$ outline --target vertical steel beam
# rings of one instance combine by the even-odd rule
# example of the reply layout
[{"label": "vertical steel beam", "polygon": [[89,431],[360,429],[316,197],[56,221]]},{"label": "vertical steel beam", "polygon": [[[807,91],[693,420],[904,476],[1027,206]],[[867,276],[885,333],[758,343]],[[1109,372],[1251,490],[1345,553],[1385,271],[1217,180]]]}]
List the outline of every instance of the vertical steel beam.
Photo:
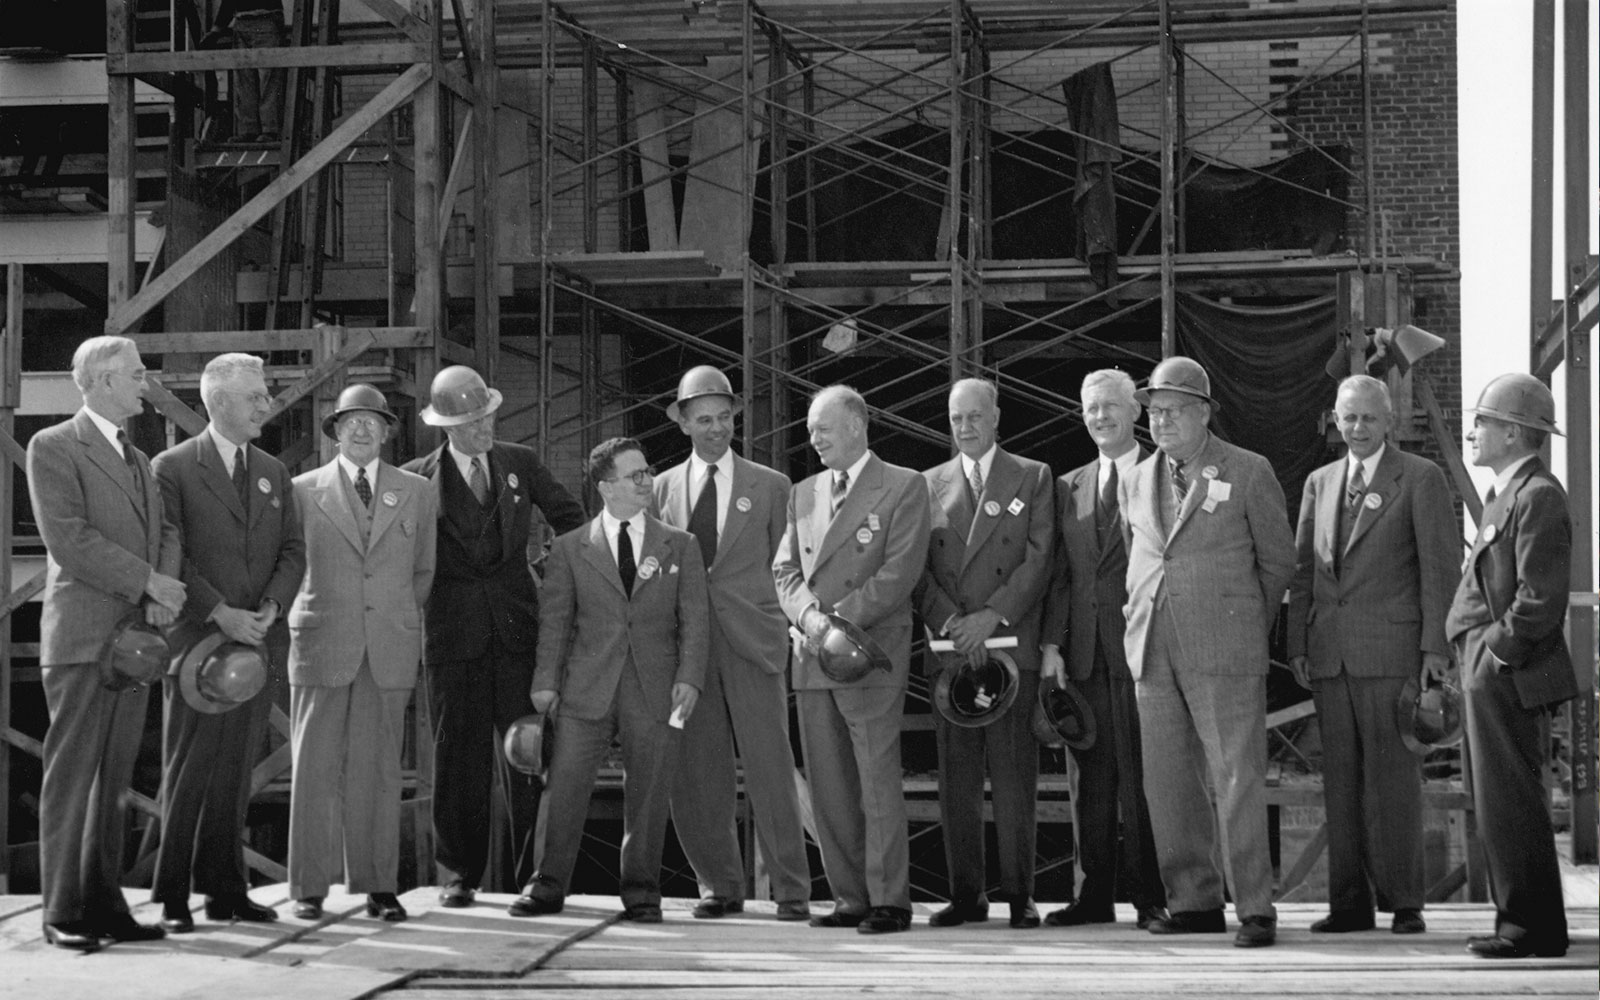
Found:
[{"label": "vertical steel beam", "polygon": [[1175,45],[1171,30],[1171,0],[1159,0],[1159,59],[1162,108],[1160,123],[1160,214],[1161,344],[1162,358],[1169,357],[1176,352],[1175,333],[1175,276],[1174,259],[1176,233],[1175,210],[1175,146],[1178,114],[1176,78],[1173,68]]},{"label": "vertical steel beam", "polygon": [[963,213],[961,177],[964,157],[963,112],[964,69],[963,64],[963,38],[964,16],[962,0],[949,0],[948,58],[950,62],[948,114],[949,126],[948,181],[945,240],[947,247],[950,289],[949,293],[948,324],[949,378],[952,383],[963,376],[967,339],[963,300],[963,253],[959,239]]},{"label": "vertical steel beam", "polygon": [[[135,251],[134,211],[136,199],[135,145],[136,129],[134,94],[135,79],[131,76],[118,73],[108,75],[108,157],[107,166],[108,248],[107,303],[109,316],[134,294]],[[106,50],[107,54],[130,54],[134,48],[134,5],[124,0],[106,0]]]},{"label": "vertical steel beam", "polygon": [[474,102],[473,126],[475,143],[474,244],[474,356],[477,369],[488,384],[494,385],[497,379],[500,319],[498,208],[497,202],[499,159],[497,153],[497,124],[499,104],[496,41],[497,24],[496,15],[497,3],[489,0],[474,5],[473,30],[477,43],[478,60],[473,92]]},{"label": "vertical steel beam", "polygon": [[[441,219],[441,192],[443,185],[443,167],[439,153],[443,128],[441,114],[444,19],[442,0],[416,0],[413,11],[428,30],[429,78],[416,91],[412,101],[413,162],[413,271],[415,324],[431,333],[427,346],[416,351],[415,384],[425,392],[439,366],[439,343],[445,335],[447,313],[444,256],[441,231],[447,220]],[[423,435],[432,433],[416,420],[412,420],[417,441],[432,440]],[[313,429],[321,422],[321,402],[314,405]]]},{"label": "vertical steel beam", "polygon": [[584,162],[582,178],[583,206],[583,247],[585,253],[598,253],[599,175],[599,132],[598,86],[599,64],[594,39],[586,37],[582,42],[581,91],[582,139]]},{"label": "vertical steel beam", "polygon": [[1369,0],[1362,0],[1360,27],[1360,75],[1363,123],[1363,173],[1365,224],[1365,249],[1368,268],[1379,255],[1376,198],[1374,124],[1370,59],[1370,19]]},{"label": "vertical steel beam", "polygon": [[540,20],[540,61],[539,178],[540,182],[538,260],[540,278],[539,367],[537,419],[538,449],[541,460],[550,463],[549,443],[552,431],[551,414],[551,394],[555,313],[553,300],[555,295],[554,278],[550,260],[552,227],[554,218],[552,171],[553,154],[552,123],[554,105],[552,93],[555,81],[554,6],[552,0],[542,0]]},{"label": "vertical steel beam", "polygon": [[747,0],[741,6],[740,130],[741,239],[738,257],[742,282],[742,321],[741,378],[744,412],[742,445],[744,455],[753,455],[758,432],[754,405],[757,397],[755,356],[764,348],[758,327],[767,317],[758,313],[755,297],[753,263],[748,252],[753,228],[756,156],[755,151],[755,53],[753,4]]},{"label": "vertical steel beam", "polygon": [[1538,360],[1532,344],[1550,318],[1553,283],[1552,242],[1554,199],[1553,191],[1555,0],[1534,0],[1532,82],[1532,118],[1529,316],[1530,371],[1537,368]]},{"label": "vertical steel beam", "polygon": [[631,85],[627,70],[617,67],[612,70],[616,131],[616,147],[617,151],[615,167],[617,218],[617,252],[630,252],[633,228],[632,199],[628,193],[633,184],[634,168],[638,161],[638,155],[629,145],[629,131],[632,117]]},{"label": "vertical steel beam", "polygon": [[[7,265],[5,280],[5,310],[0,331],[0,433],[13,434],[15,409],[20,403],[21,347],[24,313],[24,264],[13,262]],[[10,857],[9,805],[12,800],[10,781],[11,745],[3,736],[11,728],[13,676],[11,638],[11,615],[0,618],[0,802],[7,805],[0,813],[0,894],[9,893]],[[6,498],[7,506],[0,520],[0,596],[7,597],[12,593],[12,553],[14,538],[12,529],[11,500],[19,480],[11,460],[0,455],[0,498]]]}]

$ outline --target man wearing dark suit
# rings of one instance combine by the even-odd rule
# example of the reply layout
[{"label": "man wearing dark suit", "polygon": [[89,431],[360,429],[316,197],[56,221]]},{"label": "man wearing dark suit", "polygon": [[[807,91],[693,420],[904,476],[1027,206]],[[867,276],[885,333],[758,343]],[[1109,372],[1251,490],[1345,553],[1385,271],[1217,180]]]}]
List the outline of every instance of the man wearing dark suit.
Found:
[{"label": "man wearing dark suit", "polygon": [[1033,898],[1039,747],[1031,725],[1038,691],[1041,600],[1048,577],[1054,532],[1051,473],[1045,464],[1013,455],[996,444],[1000,414],[996,385],[983,379],[958,380],[949,394],[950,425],[958,456],[923,473],[929,487],[932,518],[926,573],[917,591],[922,621],[955,643],[955,655],[927,657],[931,676],[964,660],[977,665],[986,661],[985,641],[997,636],[1015,636],[1018,646],[1008,652],[1020,671],[1017,697],[1006,711],[983,728],[958,727],[936,712],[934,718],[939,767],[940,812],[950,884],[950,903],[929,918],[930,926],[945,927],[986,919],[984,781],[988,772],[998,849],[1001,897],[1008,902],[1012,928],[1036,928],[1040,920]]},{"label": "man wearing dark suit", "polygon": [[582,508],[528,447],[494,440],[495,414],[504,398],[469,367],[451,366],[439,371],[431,386],[431,404],[419,414],[424,423],[443,429],[447,443],[402,467],[431,481],[439,504],[434,584],[427,603],[424,658],[434,733],[433,820],[436,860],[443,870],[440,905],[457,909],[471,904],[489,863],[492,794],[498,779],[510,814],[510,889],[520,885],[532,872],[532,844],[539,799],[538,783],[505,767],[497,748],[507,727],[528,711],[538,632],[538,598],[526,555],[534,506],[557,533],[573,530],[585,521]]},{"label": "man wearing dark suit", "polygon": [[1474,463],[1496,474],[1465,569],[1446,620],[1445,631],[1454,646],[1465,698],[1464,720],[1478,833],[1488,865],[1491,895],[1498,911],[1493,935],[1468,940],[1468,950],[1485,958],[1555,957],[1565,954],[1569,943],[1559,867],[1542,777],[1549,740],[1549,712],[1579,692],[1563,630],[1569,598],[1572,528],[1566,492],[1537,456],[1550,433],[1558,433],[1550,390],[1529,374],[1508,374],[1491,381],[1478,398],[1470,441]]},{"label": "man wearing dark suit", "polygon": [[405,712],[422,658],[421,615],[434,575],[437,502],[430,482],[382,461],[381,450],[397,420],[377,387],[357,383],[344,388],[321,430],[338,442],[338,454],[329,463],[293,479],[308,554],[307,571],[288,617],[291,639],[289,667],[293,769],[289,838],[289,889],[300,919],[320,919],[327,888],[342,868],[349,892],[367,894],[366,914],[394,923],[408,916],[397,896]]},{"label": "man wearing dark suit", "polygon": [[515,917],[561,912],[579,850],[598,767],[614,739],[621,741],[624,765],[624,827],[619,886],[626,921],[661,923],[660,868],[680,731],[694,713],[706,665],[709,609],[699,545],[692,536],[648,516],[653,474],[636,439],[615,437],[597,446],[589,455],[588,472],[606,507],[590,524],[557,538],[550,552],[541,604],[538,658],[531,699],[537,712],[554,715],[555,741],[550,768],[544,850],[537,872],[508,910]]},{"label": "man wearing dark suit", "polygon": [[740,457],[730,448],[738,402],[725,375],[705,365],[686,372],[668,413],[694,445],[690,458],[655,478],[653,511],[663,522],[694,534],[706,564],[711,608],[709,660],[696,712],[683,733],[679,764],[671,795],[673,826],[699,881],[701,897],[693,916],[710,919],[743,911],[744,883],[736,826],[735,738],[756,830],[780,921],[809,918],[810,880],[789,735],[785,670],[788,660],[787,623],[778,601],[770,566],[782,535],[790,482],[786,476]]},{"label": "man wearing dark suit", "polygon": [[276,911],[250,901],[242,841],[252,773],[274,701],[277,673],[285,668],[289,639],[282,616],[296,595],[305,569],[305,547],[289,474],[281,463],[252,445],[271,409],[261,359],[247,354],[223,354],[208,363],[201,377],[201,395],[211,422],[204,432],[158,455],[152,465],[160,485],[167,519],[178,529],[185,555],[182,578],[189,594],[178,628],[192,641],[199,641],[210,622],[232,641],[266,648],[270,680],[251,700],[223,715],[198,712],[186,702],[175,676],[168,675],[164,694],[162,830],[151,899],[164,904],[163,926],[172,933],[194,930],[188,902],[191,886],[206,896],[205,915],[212,920],[275,921]]},{"label": "man wearing dark suit", "polygon": [[1042,673],[1060,685],[1077,685],[1096,723],[1096,739],[1088,749],[1071,751],[1078,768],[1074,815],[1078,862],[1084,876],[1075,902],[1045,916],[1051,927],[1115,922],[1114,904],[1121,888],[1134,905],[1141,930],[1165,916],[1165,901],[1144,790],[1140,724],[1133,680],[1124,651],[1127,554],[1121,522],[1120,484],[1131,480],[1144,452],[1134,438],[1139,409],[1132,378],[1120,370],[1106,369],[1090,373],[1082,382],[1081,401],[1085,424],[1100,456],[1056,480],[1057,543],[1051,585],[1045,602],[1041,653]]},{"label": "man wearing dark suit", "polygon": [[1151,430],[1159,452],[1139,464],[1122,497],[1128,558],[1125,652],[1136,681],[1146,792],[1170,915],[1148,927],[1156,934],[1224,932],[1223,873],[1217,868],[1219,824],[1230,888],[1241,925],[1233,942],[1240,947],[1270,946],[1276,939],[1265,795],[1266,739],[1265,724],[1269,634],[1294,568],[1294,546],[1281,487],[1265,458],[1219,440],[1207,430],[1213,404],[1207,372],[1190,358],[1172,357],[1160,363],[1136,398],[1149,409]]},{"label": "man wearing dark suit", "polygon": [[[908,827],[903,792],[900,738],[902,703],[909,673],[913,591],[926,565],[931,510],[925,481],[915,471],[882,462],[867,446],[868,410],[859,392],[838,384],[818,391],[810,405],[807,424],[811,444],[828,470],[793,487],[787,504],[785,533],[772,566],[785,615],[807,638],[794,643],[793,687],[797,693],[801,735],[823,865],[836,901],[832,913],[811,917],[812,927],[856,927],[861,934],[906,931],[910,924]],[[815,645],[829,628],[828,614],[837,614],[865,631],[890,660],[892,668],[846,684],[831,679],[822,670]]]},{"label": "man wearing dark suit", "polygon": [[1305,485],[1297,530],[1297,567],[1290,589],[1287,648],[1296,678],[1313,692],[1322,739],[1324,792],[1328,832],[1329,914],[1310,927],[1321,934],[1373,929],[1375,908],[1393,913],[1391,931],[1404,934],[1425,931],[1421,910],[1425,901],[1422,832],[1421,760],[1402,741],[1394,708],[1405,684],[1424,675],[1443,682],[1450,664],[1443,623],[1454,581],[1459,544],[1446,480],[1436,464],[1385,445],[1393,417],[1387,386],[1368,375],[1355,375],[1341,383],[1334,408],[1349,456],[1312,472]]},{"label": "man wearing dark suit", "polygon": [[43,685],[51,722],[45,738],[39,814],[42,912],[46,940],[62,948],[97,949],[103,937],[122,942],[161,938],[161,927],[134,922],[120,889],[124,839],[122,795],[128,789],[143,730],[147,693],[141,685],[116,692],[103,687],[97,665],[103,645],[125,616],[142,608],[148,623],[169,626],[185,601],[185,586],[178,578],[181,550],[176,529],[164,522],[160,492],[147,460],[118,425],[141,412],[146,373],[133,340],[102,336],[84,340],[73,356],[73,378],[85,402],[74,418],[37,432],[27,448],[27,474],[33,510],[47,551],[40,652]]}]

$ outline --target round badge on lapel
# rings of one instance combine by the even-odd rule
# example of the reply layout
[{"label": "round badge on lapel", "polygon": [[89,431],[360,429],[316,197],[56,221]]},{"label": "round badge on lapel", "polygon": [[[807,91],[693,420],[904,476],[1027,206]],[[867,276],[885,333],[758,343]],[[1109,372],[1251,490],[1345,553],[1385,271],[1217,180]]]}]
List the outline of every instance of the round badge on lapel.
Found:
[{"label": "round badge on lapel", "polygon": [[742,513],[748,513],[752,505],[749,497],[739,497],[736,502],[735,507]]},{"label": "round badge on lapel", "polygon": [[381,501],[385,506],[394,507],[398,505],[398,498],[395,492],[387,491],[381,495]]},{"label": "round badge on lapel", "polygon": [[271,490],[271,482],[265,477],[258,478],[257,487],[262,494],[270,494]]},{"label": "round badge on lapel", "polygon": [[514,473],[509,473],[506,479],[507,485],[512,489],[516,489],[519,484],[518,476]]},{"label": "round badge on lapel", "polygon": [[647,580],[654,576],[659,568],[659,561],[653,556],[646,558],[638,568],[637,573],[638,580]]},{"label": "round badge on lapel", "polygon": [[997,501],[992,500],[984,502],[983,510],[986,515],[994,518],[1000,514],[1001,508]]},{"label": "round badge on lapel", "polygon": [[1382,497],[1374,493],[1367,493],[1363,502],[1364,506],[1370,510],[1376,510],[1380,508],[1383,502]]},{"label": "round badge on lapel", "polygon": [[855,536],[858,543],[865,545],[871,542],[873,535],[868,528],[864,527],[859,529]]},{"label": "round badge on lapel", "polygon": [[1208,480],[1215,479],[1217,476],[1219,471],[1216,466],[1207,466],[1202,469],[1201,474],[1203,478]]},{"label": "round badge on lapel", "polygon": [[1497,528],[1495,524],[1491,523],[1484,527],[1483,532],[1483,539],[1485,543],[1493,542],[1497,535]]}]

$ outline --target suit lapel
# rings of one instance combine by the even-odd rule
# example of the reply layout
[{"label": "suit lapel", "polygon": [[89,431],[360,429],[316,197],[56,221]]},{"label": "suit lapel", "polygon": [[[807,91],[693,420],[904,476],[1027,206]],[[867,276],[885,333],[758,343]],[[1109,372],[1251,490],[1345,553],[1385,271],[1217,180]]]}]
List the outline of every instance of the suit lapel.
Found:
[{"label": "suit lapel", "polygon": [[200,467],[202,482],[239,521],[246,521],[246,516],[244,508],[209,430],[197,437],[197,461]]},{"label": "suit lapel", "polygon": [[[1190,478],[1188,493],[1176,512],[1173,525],[1167,539],[1168,546],[1189,521],[1194,513],[1201,505],[1209,489],[1209,481],[1200,473]],[[1227,465],[1225,459],[1217,454],[1216,439],[1213,433],[1195,463],[1200,469],[1215,468],[1215,479],[1226,482]]]},{"label": "suit lapel", "polygon": [[844,503],[828,524],[819,547],[816,564],[820,565],[849,539],[853,538],[855,528],[865,517],[866,512],[875,507],[883,491],[882,462],[869,453],[867,461],[863,467],[856,483],[851,486]]},{"label": "suit lapel", "polygon": [[723,553],[729,551],[748,524],[751,518],[750,510],[740,508],[741,491],[747,488],[749,474],[742,464],[743,460],[735,454],[732,463],[732,469],[727,486],[729,492],[726,518],[722,530],[718,535],[717,562],[721,561]]},{"label": "suit lapel", "polygon": [[1315,515],[1315,543],[1317,549],[1329,567],[1336,565],[1341,553],[1337,553],[1340,511],[1343,493],[1342,485],[1345,466],[1337,466],[1321,475]]},{"label": "suit lapel", "polygon": [[971,531],[972,510],[967,498],[967,490],[962,472],[961,458],[957,456],[936,470],[934,477],[935,484],[934,489],[949,526],[965,541]]},{"label": "suit lapel", "polygon": [[1393,445],[1386,447],[1386,451],[1367,490],[1367,497],[1379,496],[1378,506],[1374,507],[1365,498],[1358,509],[1350,540],[1344,551],[1346,555],[1381,516],[1388,511],[1399,490],[1400,462],[1393,454]]},{"label": "suit lapel", "polygon": [[532,486],[519,480],[513,486],[507,470],[507,453],[500,444],[494,444],[486,455],[490,488],[493,492],[494,500],[486,514],[489,519],[501,513],[500,535],[502,543],[502,560],[510,560],[515,548],[515,536],[521,506],[523,502],[523,492]]},{"label": "suit lapel", "polygon": [[[977,498],[978,508],[975,512],[962,562],[963,572],[973,556],[991,536],[1014,498],[1021,482],[1021,468],[1004,450],[997,448],[988,479],[984,484],[984,496]],[[987,503],[997,504],[999,511],[993,515],[987,514]]]},{"label": "suit lapel", "polygon": [[592,521],[583,547],[584,557],[602,578],[610,582],[620,597],[626,601],[629,597],[624,589],[615,559],[611,553],[609,540],[606,536],[602,517],[597,515]]},{"label": "suit lapel", "polygon": [[124,459],[109,442],[86,412],[79,411],[77,431],[80,441],[85,447],[89,458],[114,482],[118,485],[133,502],[142,519],[149,520],[144,510],[147,497],[136,488],[133,473]]},{"label": "suit lapel", "polygon": [[375,503],[369,535],[368,550],[375,548],[384,533],[398,517],[400,509],[408,503],[408,489],[398,481],[397,469],[380,460],[374,486]]},{"label": "suit lapel", "polygon": [[318,506],[358,552],[364,551],[356,518],[346,499],[342,472],[337,458],[323,467],[318,477],[315,501]]},{"label": "suit lapel", "polygon": [[[280,487],[271,478],[263,474],[266,453],[253,445],[247,445],[248,462],[247,473],[255,479],[248,487],[256,493],[249,506],[248,526],[254,528],[269,508],[273,508],[275,500],[281,509],[282,500],[274,491]],[[264,491],[260,486],[264,483],[268,485]]]}]

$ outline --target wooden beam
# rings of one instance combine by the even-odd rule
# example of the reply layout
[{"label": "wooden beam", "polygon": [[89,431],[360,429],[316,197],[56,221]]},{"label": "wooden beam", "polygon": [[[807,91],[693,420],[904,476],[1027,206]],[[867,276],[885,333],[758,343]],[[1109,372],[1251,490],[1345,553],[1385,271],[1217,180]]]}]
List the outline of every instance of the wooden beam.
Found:
[{"label": "wooden beam", "polygon": [[398,28],[414,41],[420,43],[427,43],[429,39],[428,26],[415,17],[408,5],[397,0],[357,0],[362,4],[392,25]]},{"label": "wooden beam", "polygon": [[25,583],[11,592],[0,604],[0,619],[8,616],[43,590],[46,582],[46,572],[38,572]]},{"label": "wooden beam", "polygon": [[1435,441],[1446,461],[1446,465],[1469,513],[1475,524],[1480,524],[1482,516],[1482,499],[1479,494],[1462,457],[1457,441],[1428,380],[1421,372],[1413,369],[1413,393],[1426,412]]},{"label": "wooden beam", "polygon": [[26,452],[7,429],[0,428],[0,455],[10,460],[17,468],[26,470]]},{"label": "wooden beam", "polygon": [[313,391],[330,377],[347,366],[352,360],[373,347],[376,339],[364,330],[350,330],[348,338],[340,349],[316,365],[299,380],[282,391],[273,401],[268,418],[272,419]]},{"label": "wooden beam", "polygon": [[427,60],[426,46],[410,42],[396,43],[368,43],[331,46],[287,46],[275,48],[202,50],[189,50],[178,52],[139,52],[107,55],[107,74],[114,79],[119,75],[136,75],[147,79],[154,74],[253,69],[331,67],[344,69],[398,66],[415,64]]},{"label": "wooden beam", "polygon": [[180,400],[162,385],[156,377],[147,375],[144,399],[166,418],[176,424],[192,437],[202,433],[208,425],[208,421]]},{"label": "wooden beam", "polygon": [[131,336],[142,353],[160,354],[171,353],[214,353],[228,351],[260,352],[275,351],[310,351],[320,344],[323,331],[330,329],[346,333],[358,330],[373,337],[372,347],[378,349],[411,349],[427,345],[432,332],[413,326],[344,328],[324,326],[307,329],[274,330],[212,331],[185,333],[139,334]]},{"label": "wooden beam", "polygon": [[405,102],[430,76],[428,65],[417,65],[410,68],[360,109],[350,116],[297,162],[285,169],[254,197],[135,295],[123,303],[113,287],[110,299],[121,304],[106,322],[106,333],[125,334],[176,287],[195,273],[218,252],[235,241],[286,197],[301,186],[386,115]]},{"label": "wooden beam", "polygon": [[43,749],[42,742],[31,736],[7,725],[0,731],[3,735],[4,742],[36,757],[42,759]]},{"label": "wooden beam", "polygon": [[453,215],[455,202],[464,184],[464,180],[473,161],[474,147],[471,143],[476,109],[469,107],[463,117],[462,130],[456,142],[438,213],[440,224],[438,228],[438,246],[442,253],[449,232],[449,221]]}]

